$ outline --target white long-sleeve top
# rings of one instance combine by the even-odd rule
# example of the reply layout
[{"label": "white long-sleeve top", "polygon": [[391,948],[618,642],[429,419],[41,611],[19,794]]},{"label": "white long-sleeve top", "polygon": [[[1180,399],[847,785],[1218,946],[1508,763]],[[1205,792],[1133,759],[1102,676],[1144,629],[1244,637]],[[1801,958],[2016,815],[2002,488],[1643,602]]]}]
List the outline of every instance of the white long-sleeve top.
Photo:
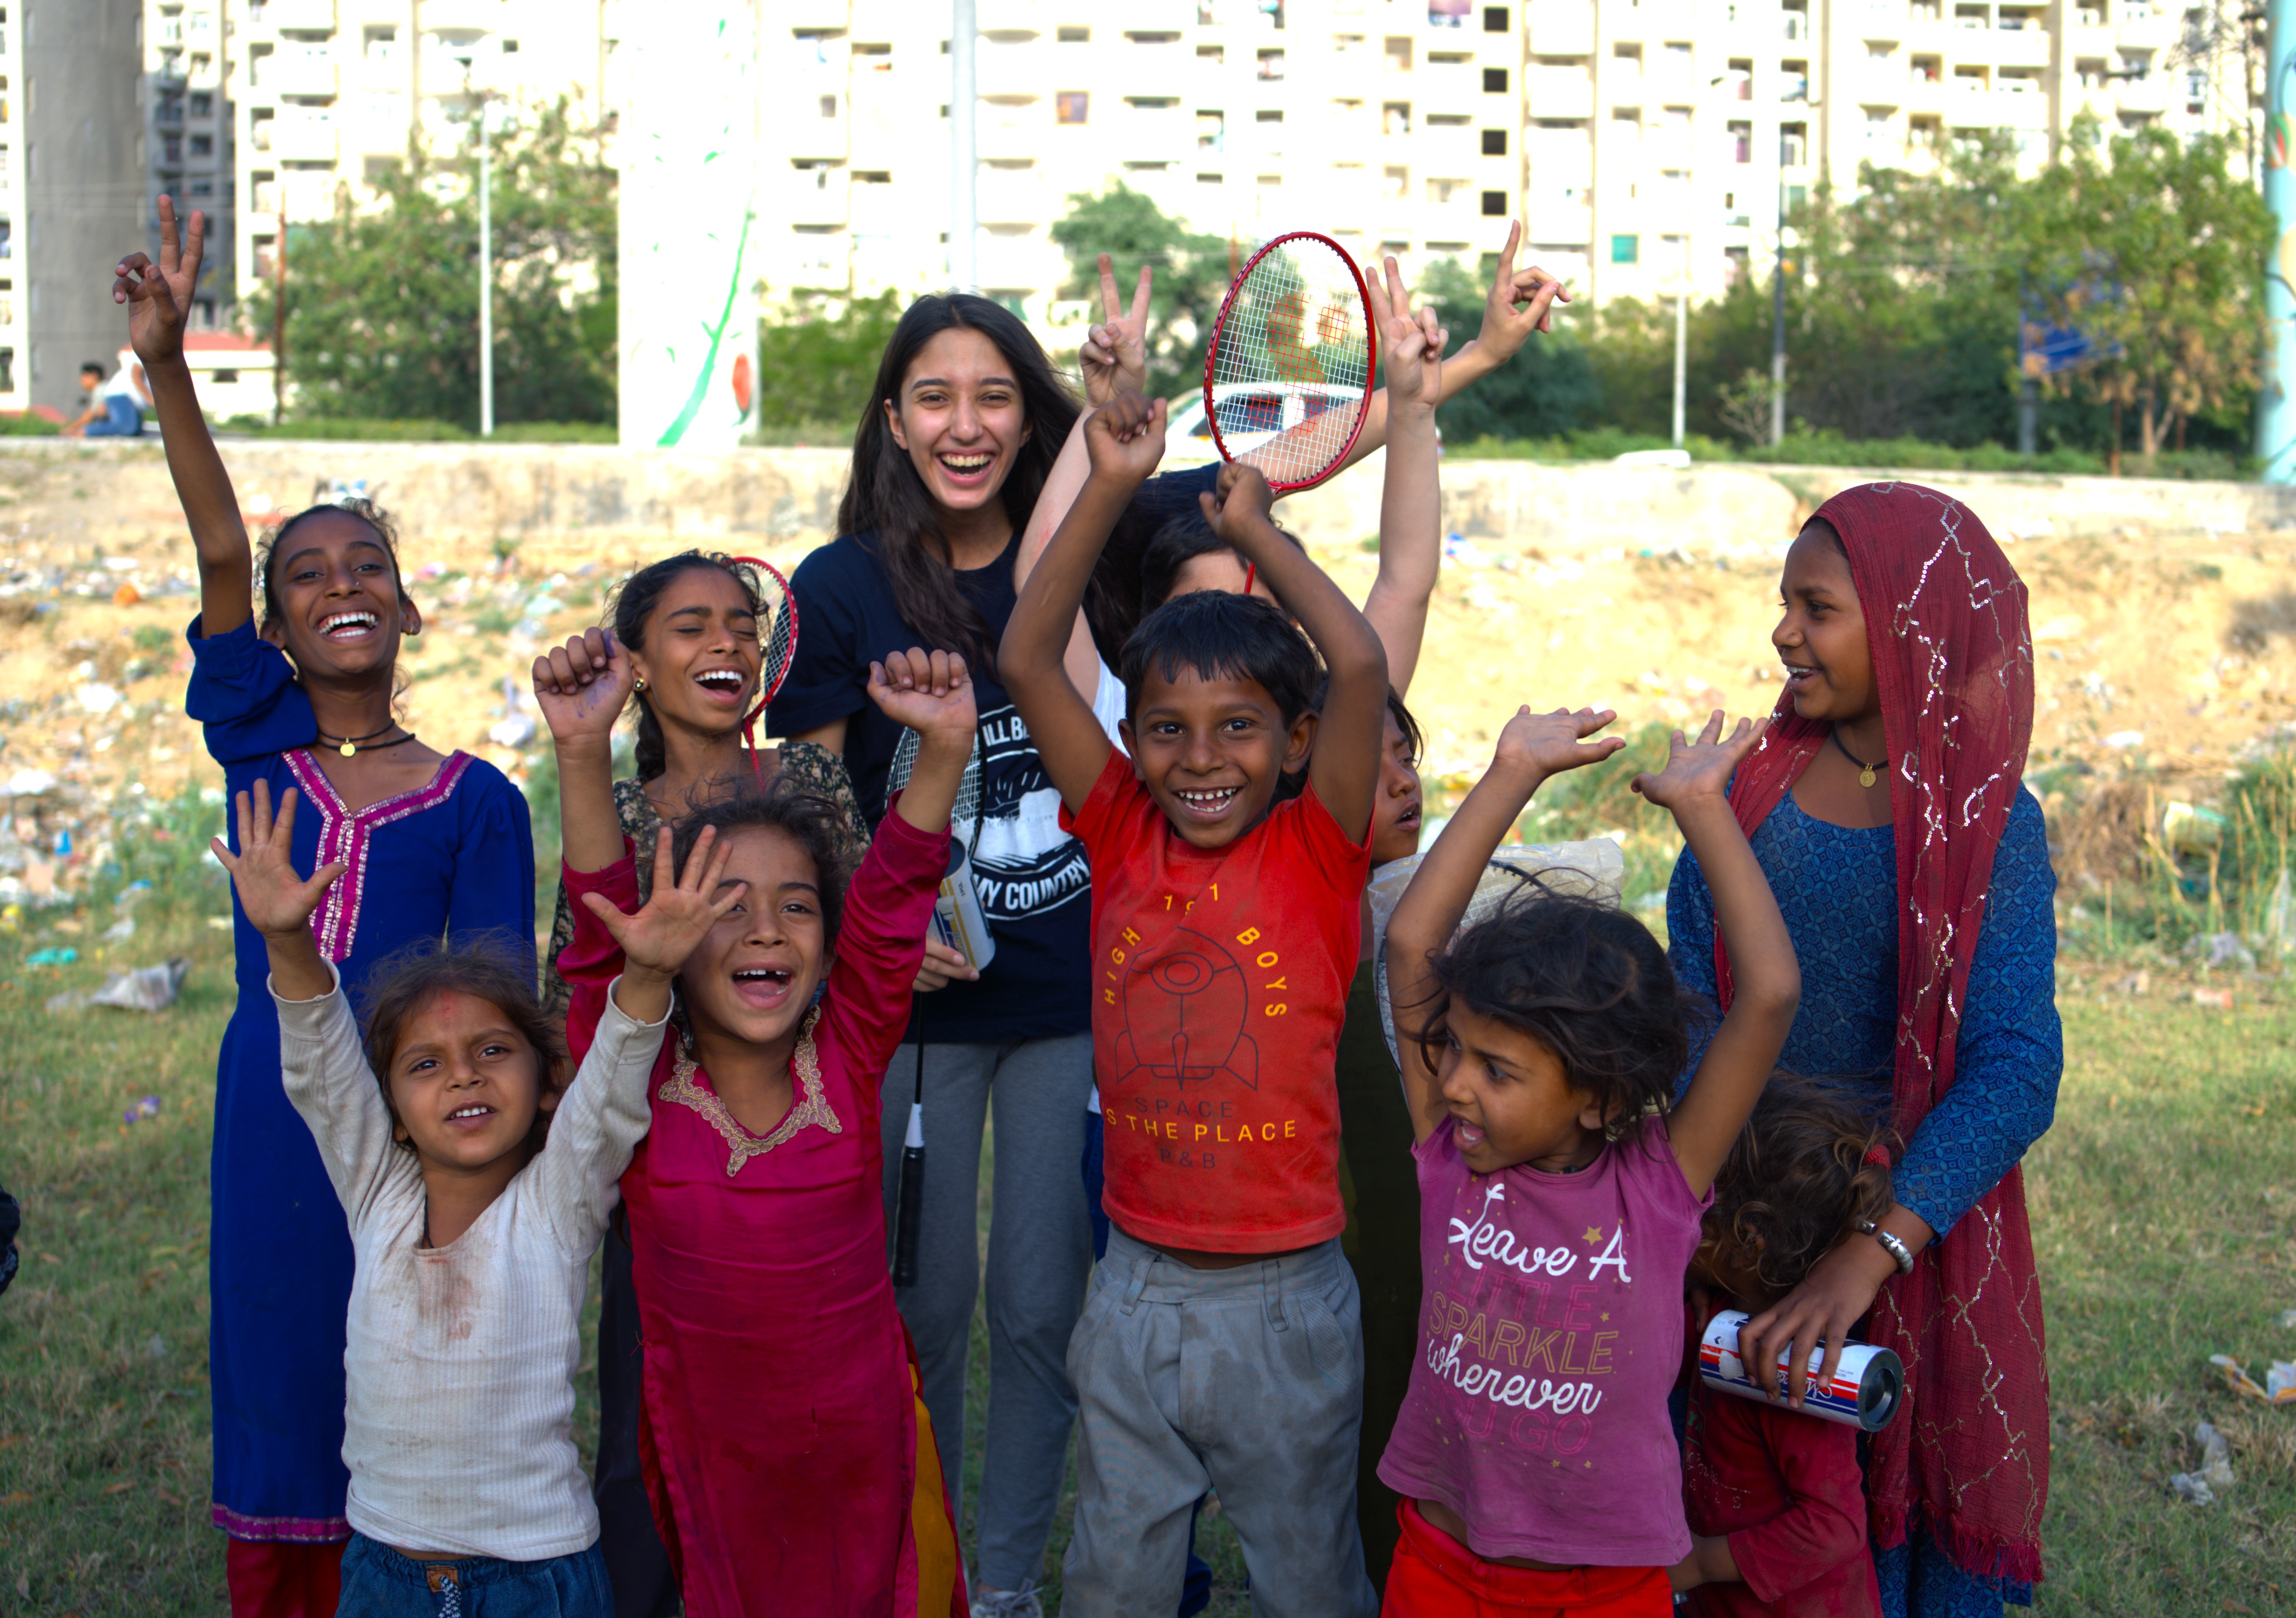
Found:
[{"label": "white long-sleeve top", "polygon": [[398,1549],[529,1561],[581,1552],[599,1537],[599,1522],[570,1433],[587,1265],[619,1197],[618,1182],[650,1120],[644,1089],[663,1038],[664,1023],[638,1024],[609,1001],[594,1042],[554,1114],[545,1145],[457,1241],[425,1249],[426,1193],[415,1156],[393,1142],[391,1120],[337,977],[334,991],[316,1000],[277,1001],[285,1092],[310,1128],[348,1217],[357,1261],[348,1319],[345,1461],[350,1473],[347,1520],[359,1533]]}]

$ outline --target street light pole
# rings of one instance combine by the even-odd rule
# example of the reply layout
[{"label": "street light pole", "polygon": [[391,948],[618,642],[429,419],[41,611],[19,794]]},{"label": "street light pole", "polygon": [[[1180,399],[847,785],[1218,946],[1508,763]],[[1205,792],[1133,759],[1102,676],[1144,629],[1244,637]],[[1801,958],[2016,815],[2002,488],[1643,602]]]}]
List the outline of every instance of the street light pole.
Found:
[{"label": "street light pole", "polygon": [[1677,451],[1685,446],[1685,429],[1686,328],[1686,298],[1689,278],[1689,236],[1683,236],[1684,250],[1676,298],[1675,345],[1673,374],[1672,445]]},{"label": "street light pole", "polygon": [[975,0],[953,0],[950,51],[953,76],[950,110],[954,172],[948,260],[951,281],[956,290],[971,292],[979,290],[977,184],[978,180],[976,51],[978,39]]},{"label": "street light pole", "polygon": [[479,212],[480,437],[491,437],[494,429],[494,380],[491,276],[490,166],[488,138],[488,106],[482,95],[479,102]]}]

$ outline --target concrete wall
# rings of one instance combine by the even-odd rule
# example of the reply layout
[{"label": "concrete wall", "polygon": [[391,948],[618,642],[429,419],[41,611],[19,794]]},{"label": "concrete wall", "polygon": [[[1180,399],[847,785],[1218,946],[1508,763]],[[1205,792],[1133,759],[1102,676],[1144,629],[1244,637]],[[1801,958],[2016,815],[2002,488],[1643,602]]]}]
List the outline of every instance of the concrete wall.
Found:
[{"label": "concrete wall", "polygon": [[78,399],[78,369],[86,361],[101,360],[108,374],[127,335],[125,312],[111,298],[111,266],[144,244],[144,171],[138,143],[144,128],[139,0],[19,0],[24,58],[28,194],[15,229],[19,295],[27,298],[28,353],[15,356],[30,384],[29,402],[76,413]]},{"label": "concrete wall", "polygon": [[[357,481],[398,516],[413,560],[422,560],[424,542],[519,542],[562,567],[570,556],[606,560],[690,544],[721,545],[789,557],[830,537],[849,458],[841,449],[759,449],[712,454],[597,446],[334,444],[243,440],[222,446],[243,506],[254,516],[298,509]],[[1834,469],[1702,466],[1684,470],[1456,461],[1444,466],[1445,527],[1483,544],[1581,557],[1617,549],[1711,553],[1775,549],[1830,493],[1877,475]],[[2004,539],[2115,534],[2179,535],[2296,531],[2296,489],[2245,484],[2001,475],[1917,475],[1963,499]],[[181,531],[181,519],[157,446],[0,439],[0,476],[30,504],[55,499],[95,538],[123,528]],[[1376,533],[1381,480],[1374,464],[1279,504],[1281,518],[1311,544],[1348,547]]]}]

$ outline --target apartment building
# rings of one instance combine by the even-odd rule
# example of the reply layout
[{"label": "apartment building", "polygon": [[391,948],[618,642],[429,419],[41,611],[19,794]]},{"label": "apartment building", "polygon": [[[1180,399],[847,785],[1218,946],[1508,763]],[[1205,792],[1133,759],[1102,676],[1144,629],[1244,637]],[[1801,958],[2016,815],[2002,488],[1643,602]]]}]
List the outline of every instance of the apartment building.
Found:
[{"label": "apartment building", "polygon": [[[2010,128],[2028,164],[2046,163],[2084,108],[2114,128],[2154,122],[2182,134],[2248,127],[2250,88],[2236,44],[2187,45],[2194,25],[2216,14],[2136,0],[1138,0],[1111,13],[1082,0],[977,0],[980,289],[1046,325],[1074,324],[1086,311],[1058,295],[1068,265],[1048,233],[1070,198],[1119,178],[1197,228],[1250,243],[1285,228],[1323,229],[1360,256],[1479,257],[1502,242],[1509,217],[1526,218],[1531,256],[1593,298],[1718,295],[1736,275],[1767,273],[1779,249],[1781,217],[1824,176],[1854,188],[1861,163],[1922,168],[1960,130]],[[939,0],[784,0],[765,46],[789,95],[768,129],[768,297],[919,290],[947,284],[950,189],[948,9]]]},{"label": "apartment building", "polygon": [[619,0],[222,0],[227,18],[236,259],[254,282],[274,278],[281,231],[332,216],[341,197],[357,208],[373,200],[376,179],[416,151],[458,152],[472,136],[474,110],[486,98],[529,108],[570,98],[576,110],[603,125],[613,105],[607,77],[622,7]]},{"label": "apartment building", "polygon": [[[172,198],[182,218],[197,210],[205,214],[205,256],[201,290],[191,316],[195,330],[216,331],[235,298],[236,277],[233,212],[232,123],[226,82],[226,21],[223,0],[143,0],[144,150],[147,200],[166,192]],[[157,257],[160,243],[156,207],[146,207],[145,250]]]},{"label": "apartment building", "polygon": [[69,413],[78,405],[78,366],[94,359],[109,368],[126,335],[106,269],[142,237],[144,171],[141,0],[9,0],[0,6],[0,410],[20,412],[37,406]]}]

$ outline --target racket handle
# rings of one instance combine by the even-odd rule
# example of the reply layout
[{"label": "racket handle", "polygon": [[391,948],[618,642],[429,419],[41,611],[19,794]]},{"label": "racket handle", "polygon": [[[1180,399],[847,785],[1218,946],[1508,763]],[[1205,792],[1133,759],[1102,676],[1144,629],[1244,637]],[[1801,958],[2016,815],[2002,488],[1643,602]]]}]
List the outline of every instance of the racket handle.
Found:
[{"label": "racket handle", "polygon": [[892,1278],[895,1287],[915,1286],[919,1272],[919,1249],[925,1154],[922,1138],[922,1107],[913,1104],[901,1163],[896,1215],[896,1240]]}]

